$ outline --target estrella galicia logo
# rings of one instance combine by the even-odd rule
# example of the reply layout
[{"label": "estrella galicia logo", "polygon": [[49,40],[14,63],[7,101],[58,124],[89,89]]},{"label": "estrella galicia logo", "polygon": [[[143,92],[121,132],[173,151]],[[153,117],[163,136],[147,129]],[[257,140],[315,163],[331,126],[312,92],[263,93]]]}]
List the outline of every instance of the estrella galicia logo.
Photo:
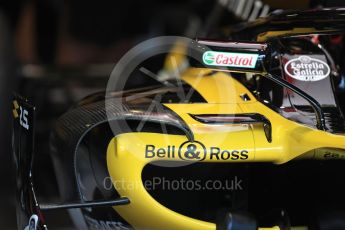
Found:
[{"label": "estrella galicia logo", "polygon": [[325,62],[316,58],[308,57],[310,56],[302,55],[304,56],[299,56],[290,60],[285,64],[284,69],[286,74],[291,77],[297,80],[302,81],[319,81],[324,79],[328,77],[330,73],[330,69],[329,65]]},{"label": "estrella galicia logo", "polygon": [[179,158],[183,160],[190,161],[203,161],[206,157],[207,152],[206,148],[201,142],[195,141],[193,142],[187,141],[183,143],[182,143],[179,148],[178,153]]}]

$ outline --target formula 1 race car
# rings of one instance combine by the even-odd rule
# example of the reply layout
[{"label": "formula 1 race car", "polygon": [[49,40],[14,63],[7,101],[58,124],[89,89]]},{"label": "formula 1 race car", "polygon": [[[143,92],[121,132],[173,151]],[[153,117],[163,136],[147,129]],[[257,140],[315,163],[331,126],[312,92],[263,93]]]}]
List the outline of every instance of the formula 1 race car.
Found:
[{"label": "formula 1 race car", "polygon": [[[345,229],[345,169],[343,161],[345,157],[345,124],[343,100],[344,93],[338,86],[343,79],[341,57],[332,54],[332,38],[345,32],[345,9],[324,9],[318,10],[281,12],[235,28],[229,34],[230,40],[194,40],[188,44],[187,56],[196,58],[187,58],[189,65],[181,73],[179,79],[166,77],[147,84],[137,85],[138,78],[143,78],[151,73],[136,65],[135,70],[144,70],[139,74],[130,74],[129,83],[122,87],[115,81],[106,92],[89,95],[59,118],[52,132],[51,141],[51,154],[62,203],[45,203],[38,201],[32,174],[34,147],[35,108],[26,100],[17,95],[13,101],[14,127],[13,145],[17,176],[19,229],[47,229],[44,213],[57,209],[68,209],[77,229],[126,229],[175,230],[179,229],[218,230],[232,230]],[[127,66],[122,66],[122,72],[115,68],[113,74],[124,76]]]}]

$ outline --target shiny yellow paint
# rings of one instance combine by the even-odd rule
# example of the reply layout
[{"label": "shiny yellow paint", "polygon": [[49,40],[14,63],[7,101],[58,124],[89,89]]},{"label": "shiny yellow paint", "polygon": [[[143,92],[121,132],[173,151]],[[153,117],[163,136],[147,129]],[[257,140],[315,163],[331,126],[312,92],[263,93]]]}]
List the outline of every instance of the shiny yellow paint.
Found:
[{"label": "shiny yellow paint", "polygon": [[177,71],[186,63],[187,59],[185,54],[188,47],[185,43],[181,41],[177,41],[170,51],[170,52],[165,59],[164,66],[164,70],[168,72],[173,72]]},{"label": "shiny yellow paint", "polygon": [[[145,165],[156,160],[165,160],[169,161],[178,159],[177,157],[173,158],[164,157],[160,158],[156,157],[148,159],[144,157],[145,147],[146,144],[152,144],[159,148],[166,148],[170,145],[179,145],[187,140],[184,136],[174,135],[167,135],[148,133],[130,133],[119,135],[111,141],[108,148],[107,161],[110,174],[116,189],[121,196],[130,197],[130,205],[114,207],[117,212],[128,222],[133,226],[139,229],[161,230],[159,229],[170,230],[180,229],[189,230],[216,230],[215,224],[194,219],[175,212],[165,207],[156,201],[146,190],[141,179],[141,173]],[[204,139],[204,143],[206,147],[212,145],[212,139],[207,142],[208,138],[199,136],[198,139]],[[235,148],[241,148],[245,146],[245,141],[239,141]],[[219,147],[226,149],[230,148],[225,141]],[[278,230],[279,228],[275,227],[273,228],[263,228],[266,230]],[[244,130],[242,135],[246,138],[247,133]],[[222,134],[228,138],[232,135]],[[212,160],[208,159],[206,161],[210,162]],[[232,150],[235,147],[231,146]]]},{"label": "shiny yellow paint", "polygon": [[13,103],[13,108],[12,112],[13,116],[15,119],[19,117],[18,111],[19,107],[17,100],[14,100]]},{"label": "shiny yellow paint", "polygon": [[341,149],[333,148],[322,148],[318,149],[315,149],[302,155],[297,158],[302,159],[311,159],[309,158],[320,160],[333,160],[338,159],[345,160],[345,151]]},{"label": "shiny yellow paint", "polygon": [[[320,31],[315,28],[295,28],[291,30],[287,30],[269,31],[261,33],[257,36],[257,41],[260,42],[264,42],[270,39],[270,38],[283,37],[292,36],[305,35],[309,34],[308,35],[320,33]],[[335,32],[331,30],[325,31],[327,30],[323,30],[324,34],[326,32],[332,33],[330,32]]]},{"label": "shiny yellow paint", "polygon": [[275,226],[271,228],[260,228],[260,230],[279,230],[281,229],[277,226]]},{"label": "shiny yellow paint", "polygon": [[[190,69],[181,77],[202,95],[208,103],[176,104],[164,104],[182,118],[193,132],[195,141],[204,145],[205,153],[202,148],[197,149],[204,153],[202,162],[225,162],[229,163],[248,162],[270,162],[281,164],[300,157],[315,158],[315,153],[327,149],[328,151],[336,149],[340,155],[345,153],[345,136],[336,135],[311,128],[287,119],[256,100],[252,94],[240,83],[225,73],[220,72],[210,75],[210,70]],[[129,205],[114,207],[117,212],[135,228],[155,230],[163,229],[168,230],[182,229],[187,230],[216,230],[215,224],[202,221],[179,214],[158,203],[146,190],[141,179],[141,174],[145,165],[158,160],[177,161],[193,164],[194,160],[181,159],[178,153],[179,147],[182,154],[187,151],[186,136],[180,135],[149,133],[142,132],[121,134],[112,139],[107,149],[107,161],[109,173],[119,194],[130,199],[131,203]],[[272,143],[268,142],[265,135],[261,124],[249,125],[212,125],[200,123],[192,118],[189,114],[235,114],[237,113],[259,113],[265,116],[272,123]],[[247,157],[243,158],[230,157],[222,159],[212,155],[212,147],[216,147],[223,151],[247,152]],[[145,154],[149,144],[155,146],[156,155],[148,158]],[[247,93],[251,100],[243,101],[239,95]],[[270,228],[261,228],[261,230],[278,230],[279,226]],[[171,149],[173,145],[175,149],[173,156]],[[158,148],[162,149],[158,158]],[[170,156],[166,154],[170,148]],[[117,181],[122,181],[119,187]]]},{"label": "shiny yellow paint", "polygon": [[225,104],[247,103],[240,98],[240,95],[247,93],[251,100],[250,102],[256,101],[254,96],[241,84],[233,78],[229,77],[229,74],[225,72],[216,72],[213,74],[211,74],[212,71],[208,69],[196,68],[190,68],[182,75],[182,79],[190,85],[200,93],[210,105],[215,103],[220,104],[227,103]]},{"label": "shiny yellow paint", "polygon": [[[124,186],[116,187],[116,188],[120,195],[130,197],[131,203],[128,205],[115,207],[116,211],[128,222],[133,226],[139,229],[164,229],[168,230],[183,229],[212,229],[216,229],[214,224],[201,221],[190,218],[177,213],[161,205],[149,195],[141,181],[141,174],[143,167],[150,161],[143,157],[142,151],[147,140],[149,143],[162,141],[164,144],[167,139],[161,135],[161,140],[154,140],[158,137],[153,134],[140,134],[137,136],[134,134],[126,134],[118,136],[115,140],[114,138],[109,145],[107,159],[109,171],[113,180],[120,180],[124,182]],[[186,141],[185,137],[179,136],[174,136],[181,141]],[[135,185],[135,189],[127,189],[133,182]],[[143,137],[144,141],[140,141],[141,137]],[[116,186],[116,181],[112,183]]]}]

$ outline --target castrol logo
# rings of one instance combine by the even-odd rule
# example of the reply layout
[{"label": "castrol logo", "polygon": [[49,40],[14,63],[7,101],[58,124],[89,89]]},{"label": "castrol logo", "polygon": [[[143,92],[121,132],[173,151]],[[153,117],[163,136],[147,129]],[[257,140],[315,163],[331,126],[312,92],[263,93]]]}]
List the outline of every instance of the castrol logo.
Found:
[{"label": "castrol logo", "polygon": [[204,64],[211,66],[235,67],[238,68],[255,68],[257,62],[258,56],[258,54],[242,53],[222,52],[212,51],[208,51],[203,54],[203,60]]}]

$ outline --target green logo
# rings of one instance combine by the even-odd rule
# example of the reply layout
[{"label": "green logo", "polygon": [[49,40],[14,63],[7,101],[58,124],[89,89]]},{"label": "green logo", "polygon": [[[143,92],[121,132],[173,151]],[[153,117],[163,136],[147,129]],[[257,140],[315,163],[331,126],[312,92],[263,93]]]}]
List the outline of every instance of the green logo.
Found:
[{"label": "green logo", "polygon": [[203,60],[205,64],[210,65],[212,65],[214,63],[215,57],[213,54],[214,53],[209,52],[205,52],[203,56]]}]

